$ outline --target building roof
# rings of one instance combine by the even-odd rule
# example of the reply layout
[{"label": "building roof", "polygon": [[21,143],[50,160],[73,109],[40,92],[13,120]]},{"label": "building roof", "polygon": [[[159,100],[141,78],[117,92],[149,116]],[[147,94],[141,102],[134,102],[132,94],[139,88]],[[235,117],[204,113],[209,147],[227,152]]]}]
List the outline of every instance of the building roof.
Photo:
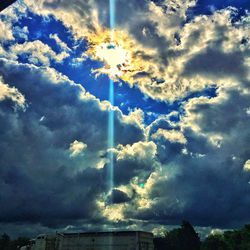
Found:
[{"label": "building roof", "polygon": [[62,233],[63,236],[68,237],[94,237],[111,236],[109,235],[116,236],[127,236],[136,235],[137,233],[142,236],[143,235],[150,237],[153,237],[153,235],[151,232],[141,231],[109,231],[105,232],[88,232],[70,233]]}]

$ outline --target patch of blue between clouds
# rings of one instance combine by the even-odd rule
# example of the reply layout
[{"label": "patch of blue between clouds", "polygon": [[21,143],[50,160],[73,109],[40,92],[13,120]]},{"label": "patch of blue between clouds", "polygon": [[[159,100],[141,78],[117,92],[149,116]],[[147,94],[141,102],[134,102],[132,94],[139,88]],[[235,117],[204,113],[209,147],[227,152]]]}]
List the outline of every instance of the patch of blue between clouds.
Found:
[{"label": "patch of blue between clouds", "polygon": [[232,17],[232,22],[238,21],[240,18],[246,14],[246,12],[250,10],[250,1],[248,0],[202,0],[198,0],[196,5],[194,6],[196,7],[191,8],[187,11],[188,21],[192,20],[194,16],[201,15],[210,15],[214,13],[214,11],[227,8],[232,7],[237,9],[237,13]]},{"label": "patch of blue between clouds", "polygon": [[[187,21],[185,22],[190,22],[195,16],[200,15],[210,15],[214,13],[214,11],[227,8],[229,7],[233,7],[237,9],[237,12],[233,18],[232,21],[236,21],[240,19],[243,15],[245,15],[247,11],[250,11],[250,1],[248,0],[198,0],[195,6],[187,10]],[[163,6],[163,8],[167,8],[168,7],[164,5],[164,0],[151,0],[154,2],[158,5]]]},{"label": "patch of blue between clouds", "polygon": [[[61,49],[55,41],[56,40],[50,38],[50,34],[57,34],[60,39],[70,48],[69,52],[70,56],[64,60],[62,64],[51,61],[51,66],[77,83],[81,84],[87,91],[101,100],[109,100],[109,77],[105,75],[100,75],[97,79],[91,70],[101,67],[103,64],[98,61],[92,60],[89,58],[77,64],[73,63],[75,58],[80,58],[81,56],[87,49],[88,43],[84,40],[74,40],[72,33],[64,26],[62,22],[57,20],[52,16],[45,18],[36,14],[29,12],[27,17],[22,18],[19,22],[14,25],[21,27],[27,26],[29,31],[28,37],[28,41],[32,41],[39,40],[46,44],[48,44],[55,52],[60,53]],[[216,86],[213,86],[201,91],[190,94],[186,97],[171,103],[169,102],[158,101],[146,96],[139,90],[137,86],[129,87],[127,83],[121,81],[120,83],[114,83],[114,91],[115,95],[114,100],[115,105],[119,107],[124,114],[128,114],[132,110],[139,108],[144,111],[144,121],[145,125],[149,125],[160,116],[168,114],[176,110],[177,115],[170,116],[169,119],[174,122],[178,122],[184,113],[183,105],[189,100],[196,97],[205,96],[211,98],[216,96]],[[20,62],[27,62],[27,58],[24,56],[18,58]],[[18,43],[22,43],[26,40],[16,37]]]}]

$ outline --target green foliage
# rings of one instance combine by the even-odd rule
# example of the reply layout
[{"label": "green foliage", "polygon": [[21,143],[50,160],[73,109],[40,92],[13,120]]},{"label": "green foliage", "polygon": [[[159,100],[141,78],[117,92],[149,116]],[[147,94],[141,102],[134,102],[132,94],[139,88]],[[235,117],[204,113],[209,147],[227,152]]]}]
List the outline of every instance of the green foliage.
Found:
[{"label": "green foliage", "polygon": [[203,242],[201,248],[201,250],[212,250],[210,249],[217,250],[232,250],[232,249],[228,243],[227,243],[223,234],[218,234],[214,235],[211,235],[206,238]]},{"label": "green foliage", "polygon": [[1,250],[5,250],[5,249],[7,250],[9,245],[10,245],[10,237],[6,234],[5,233],[1,236],[0,241],[0,248]]},{"label": "green foliage", "polygon": [[245,225],[242,229],[230,231],[226,231],[223,233],[210,235],[201,243],[198,235],[192,226],[189,222],[184,221],[181,226],[181,227],[170,231],[166,233],[165,237],[159,238],[155,238],[154,241],[155,249],[158,250],[250,250],[250,225]]},{"label": "green foliage", "polygon": [[200,240],[198,235],[190,223],[186,221],[183,221],[181,228],[175,229],[171,231],[166,234],[166,241],[169,242],[169,249],[172,250],[199,250],[200,248]]},{"label": "green foliage", "polygon": [[250,250],[250,225],[245,225],[242,229],[238,230],[230,231],[225,232],[224,235],[225,240],[228,245],[229,246],[231,247],[230,250]]},{"label": "green foliage", "polygon": [[181,226],[182,227],[167,232],[164,238],[156,238],[154,241],[155,246],[157,250],[199,250],[200,248],[200,240],[198,235],[190,223],[184,220]]}]

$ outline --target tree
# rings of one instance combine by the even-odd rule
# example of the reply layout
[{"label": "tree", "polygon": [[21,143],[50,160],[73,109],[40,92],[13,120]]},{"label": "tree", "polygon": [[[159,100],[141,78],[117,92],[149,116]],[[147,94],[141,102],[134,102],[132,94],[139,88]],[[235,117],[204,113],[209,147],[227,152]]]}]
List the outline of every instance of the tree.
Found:
[{"label": "tree", "polygon": [[10,237],[5,233],[1,236],[0,241],[0,249],[3,250],[7,250],[10,244]]},{"label": "tree", "polygon": [[198,235],[195,231],[193,227],[189,222],[185,221],[183,221],[181,227],[182,228],[178,228],[171,231],[166,234],[166,240],[169,245],[169,250],[199,250],[200,248],[200,239]]},{"label": "tree", "polygon": [[240,229],[241,230],[228,231],[224,233],[224,236],[225,240],[230,247],[234,250],[249,250],[250,248],[250,225],[245,225],[244,228]]},{"label": "tree", "polygon": [[7,234],[3,234],[0,238],[0,250],[19,250],[20,248],[21,247],[29,244],[29,239],[25,237],[20,237],[15,240],[11,240],[9,236]]},{"label": "tree", "polygon": [[215,235],[211,235],[206,238],[203,242],[201,248],[201,250],[231,250],[230,246],[227,244],[224,238],[223,234],[217,234]]},{"label": "tree", "polygon": [[244,228],[237,230],[230,231],[226,231],[222,234],[210,235],[202,242],[202,245],[201,250],[250,250],[250,225],[245,225]]},{"label": "tree", "polygon": [[154,243],[156,250],[250,250],[250,225],[245,225],[242,229],[229,231],[225,231],[224,233],[210,235],[201,243],[198,235],[195,231],[192,225],[188,221],[183,221],[181,227],[175,229],[170,231],[166,232],[165,237],[159,238],[154,238]]}]

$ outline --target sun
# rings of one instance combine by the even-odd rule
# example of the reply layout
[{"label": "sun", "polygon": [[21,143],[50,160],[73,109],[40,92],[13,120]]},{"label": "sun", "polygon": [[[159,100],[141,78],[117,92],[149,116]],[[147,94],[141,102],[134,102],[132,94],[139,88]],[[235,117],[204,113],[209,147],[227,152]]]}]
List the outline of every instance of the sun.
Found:
[{"label": "sun", "polygon": [[100,69],[98,69],[99,73],[106,74],[108,74],[113,80],[117,80],[117,78],[122,78],[122,76],[131,70],[131,53],[116,42],[106,42],[108,43],[103,43],[99,44],[96,48],[96,57],[100,60],[104,62],[104,67]]},{"label": "sun", "polygon": [[121,30],[112,30],[114,31],[100,29],[91,35],[88,40],[89,44],[86,54],[95,60],[101,61],[103,64],[102,68],[95,69],[92,71],[97,77],[102,74],[108,75],[111,79],[117,82],[122,80],[132,85],[133,81],[133,76],[138,72],[142,71],[144,67],[142,61],[139,57],[135,55],[138,50],[138,46],[134,40],[125,32]]}]

